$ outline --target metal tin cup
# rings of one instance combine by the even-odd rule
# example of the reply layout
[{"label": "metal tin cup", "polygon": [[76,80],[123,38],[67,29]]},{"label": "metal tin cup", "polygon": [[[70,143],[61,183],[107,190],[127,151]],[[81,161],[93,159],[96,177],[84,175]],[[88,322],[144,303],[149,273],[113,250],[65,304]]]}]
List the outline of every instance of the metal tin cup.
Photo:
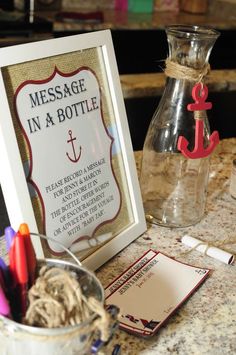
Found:
[{"label": "metal tin cup", "polygon": [[[96,331],[93,325],[97,315],[94,314],[85,322],[72,326],[57,328],[42,328],[25,325],[4,317],[0,315],[0,351],[1,355],[16,355],[20,354],[35,355],[73,355],[78,354],[82,355],[91,353],[91,347]],[[58,267],[69,271],[73,273],[79,282],[83,293],[87,297],[92,296],[102,303],[104,300],[104,291],[100,282],[93,273],[79,265],[66,261],[49,259],[37,260],[38,268],[44,265],[51,267]]]}]

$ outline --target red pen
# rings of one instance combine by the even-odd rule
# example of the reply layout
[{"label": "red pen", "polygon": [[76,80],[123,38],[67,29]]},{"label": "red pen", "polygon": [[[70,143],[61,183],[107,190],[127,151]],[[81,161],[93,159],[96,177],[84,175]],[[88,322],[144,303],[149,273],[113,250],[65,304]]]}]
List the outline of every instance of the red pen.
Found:
[{"label": "red pen", "polygon": [[11,246],[9,250],[9,269],[11,277],[11,288],[14,288],[16,284],[16,280],[15,267],[15,238],[12,242]]},{"label": "red pen", "polygon": [[19,312],[18,316],[20,316],[20,319],[25,315],[27,307],[27,302],[28,280],[28,276],[27,263],[25,247],[24,243],[24,239],[18,231],[14,239],[13,248],[14,248],[13,253],[14,260],[13,265],[14,270],[13,273],[14,277],[15,275],[16,285],[16,296],[18,299],[20,304],[19,305]]},{"label": "red pen", "polygon": [[11,277],[11,283],[8,288],[8,294],[11,307],[11,311],[13,318],[13,319],[18,320],[19,318],[19,312],[20,304],[16,290],[17,280],[16,271],[15,258],[16,260],[15,251],[15,238],[14,238],[11,244],[9,252],[9,269]]},{"label": "red pen", "polygon": [[19,232],[23,238],[25,247],[27,264],[29,281],[29,287],[30,287],[34,284],[35,278],[36,269],[37,261],[35,251],[32,244],[31,240],[30,233],[28,226],[26,223],[22,223],[19,228]]}]

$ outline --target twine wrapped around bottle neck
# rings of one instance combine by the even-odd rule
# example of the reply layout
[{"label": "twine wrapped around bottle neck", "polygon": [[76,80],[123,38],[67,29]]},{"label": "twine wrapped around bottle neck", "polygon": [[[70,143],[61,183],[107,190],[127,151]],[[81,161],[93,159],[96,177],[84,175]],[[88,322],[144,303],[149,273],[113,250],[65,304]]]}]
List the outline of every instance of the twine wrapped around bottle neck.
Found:
[{"label": "twine wrapped around bottle neck", "polygon": [[[179,64],[173,61],[169,58],[167,58],[165,62],[165,75],[172,78],[192,81],[194,82],[203,84],[205,77],[209,74],[210,70],[210,66],[208,62],[204,67],[200,69],[190,68],[190,67]],[[197,120],[202,120],[206,118],[206,112],[204,111],[195,111],[194,114],[194,119]]]},{"label": "twine wrapped around bottle neck", "polygon": [[183,79],[196,82],[197,83],[201,83],[203,82],[205,77],[209,74],[210,70],[210,65],[207,63],[203,68],[199,69],[190,68],[190,67],[179,64],[173,61],[169,58],[167,58],[165,62],[165,69],[164,71],[166,76],[169,77],[177,79]]}]

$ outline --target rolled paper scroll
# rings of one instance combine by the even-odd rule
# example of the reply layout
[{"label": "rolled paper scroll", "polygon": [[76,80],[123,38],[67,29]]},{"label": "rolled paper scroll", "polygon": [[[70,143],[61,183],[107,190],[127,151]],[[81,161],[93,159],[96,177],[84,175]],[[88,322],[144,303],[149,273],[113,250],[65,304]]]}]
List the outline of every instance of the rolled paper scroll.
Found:
[{"label": "rolled paper scroll", "polygon": [[221,249],[208,244],[208,243],[195,238],[188,235],[184,235],[181,240],[183,244],[184,244],[192,248],[213,258],[223,262],[227,264],[232,264],[234,260],[234,255],[227,252]]},{"label": "rolled paper scroll", "polygon": [[84,251],[91,248],[98,246],[103,243],[107,241],[112,238],[112,233],[110,232],[88,239],[83,239],[78,241],[71,245],[71,247],[69,248],[71,252],[76,253],[74,252]]}]

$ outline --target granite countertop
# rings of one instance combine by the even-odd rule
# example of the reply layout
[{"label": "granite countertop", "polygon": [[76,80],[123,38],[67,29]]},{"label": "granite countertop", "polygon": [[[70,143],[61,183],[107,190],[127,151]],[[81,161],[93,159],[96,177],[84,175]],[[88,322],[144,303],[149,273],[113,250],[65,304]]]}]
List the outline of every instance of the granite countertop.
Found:
[{"label": "granite countertop", "polygon": [[[87,23],[75,21],[71,22],[64,22],[56,20],[56,12],[41,12],[36,14],[45,17],[52,21],[53,21],[53,32],[62,31],[88,31],[108,29],[117,30],[135,30],[139,29],[143,30],[152,29],[163,29],[168,25],[172,23],[179,24],[207,25],[219,29],[236,29],[236,18],[233,13],[232,16],[228,16],[226,21],[224,14],[220,15],[199,15],[180,12],[160,12],[156,11],[152,13],[136,13],[107,9],[102,11],[104,21],[99,23],[95,21]],[[77,12],[85,13],[94,12],[94,10],[82,8],[81,10],[71,8],[69,9],[62,9],[62,11]]]},{"label": "granite countertop", "polygon": [[[236,293],[235,284],[236,272],[235,265],[228,265],[195,251],[180,257],[180,254],[188,249],[179,240],[184,234],[188,234],[199,239],[210,242],[221,241],[225,238],[236,238],[236,227],[235,223],[236,207],[236,200],[229,195],[229,185],[233,160],[236,156],[236,138],[231,138],[222,140],[211,158],[211,166],[208,190],[208,197],[205,217],[197,224],[188,228],[172,229],[149,224],[146,232],[103,266],[96,273],[105,288],[108,284],[146,251],[151,248],[162,252],[181,261],[197,266],[211,269],[210,275],[200,288],[184,303],[159,331],[156,335],[149,339],[139,338],[120,330],[116,332],[112,343],[120,343],[122,348],[122,354],[163,355],[169,354],[194,355],[212,355],[231,354],[236,353]],[[236,254],[236,244],[225,245],[224,249]],[[141,151],[135,154],[138,172],[140,168]]]},{"label": "granite countertop", "polygon": [[[120,80],[122,88],[123,95],[125,99],[132,98],[158,96],[162,95],[164,89],[166,78],[165,73],[143,73],[141,74],[126,74],[120,75]],[[229,69],[227,70],[212,70],[209,75],[206,79],[206,83],[210,92],[225,92],[236,91],[236,69]]]}]

